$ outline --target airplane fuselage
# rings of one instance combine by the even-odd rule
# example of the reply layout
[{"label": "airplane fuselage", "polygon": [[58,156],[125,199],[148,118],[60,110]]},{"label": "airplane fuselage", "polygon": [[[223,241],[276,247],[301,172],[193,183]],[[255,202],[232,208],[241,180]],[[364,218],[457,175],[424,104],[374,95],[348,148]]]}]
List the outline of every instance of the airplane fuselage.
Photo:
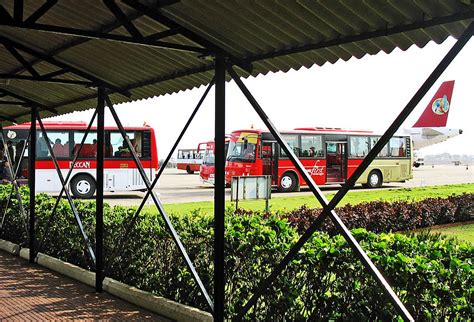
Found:
[{"label": "airplane fuselage", "polygon": [[418,128],[414,128],[406,129],[404,132],[411,135],[413,142],[413,149],[416,150],[435,144],[440,143],[456,136],[460,135],[463,131],[460,129],[455,129],[443,127],[422,127]]}]

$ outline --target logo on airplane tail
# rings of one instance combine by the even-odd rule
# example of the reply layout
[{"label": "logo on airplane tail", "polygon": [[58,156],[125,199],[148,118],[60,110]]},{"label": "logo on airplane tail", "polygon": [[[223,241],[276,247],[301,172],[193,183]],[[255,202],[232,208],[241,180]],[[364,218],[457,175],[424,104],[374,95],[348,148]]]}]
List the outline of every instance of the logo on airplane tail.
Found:
[{"label": "logo on airplane tail", "polygon": [[438,115],[442,115],[448,112],[449,110],[449,103],[448,99],[446,95],[445,95],[441,98],[439,98],[433,101],[432,107],[432,111],[436,114]]}]

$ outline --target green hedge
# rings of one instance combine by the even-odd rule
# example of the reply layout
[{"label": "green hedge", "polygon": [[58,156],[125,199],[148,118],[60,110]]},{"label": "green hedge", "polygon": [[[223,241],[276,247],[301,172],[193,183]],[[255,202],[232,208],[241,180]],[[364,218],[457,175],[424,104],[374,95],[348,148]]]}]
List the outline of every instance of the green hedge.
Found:
[{"label": "green hedge", "polygon": [[[338,235],[332,237],[325,233],[316,233],[246,316],[248,320],[324,320],[332,319],[359,320],[392,319],[396,314],[375,283],[352,253],[344,239]],[[473,316],[473,271],[474,246],[442,237],[438,235],[420,234],[405,235],[388,233],[377,234],[354,228],[353,233],[380,269],[416,319],[467,319]],[[265,218],[254,214],[235,214],[229,208],[225,218],[226,231],[225,258],[226,282],[226,315],[230,318],[234,317],[239,307],[245,303],[261,280],[267,276],[299,237],[299,232],[280,216],[272,215]],[[113,260],[108,276],[171,299],[207,310],[206,305],[158,214],[145,214],[141,215],[120,255]],[[172,216],[173,223],[211,296],[213,288],[213,217],[196,211],[186,216]],[[89,269],[93,268],[85,253],[83,243],[67,202],[61,201],[59,211],[48,235],[43,252]],[[124,234],[125,224],[133,215],[133,209],[106,206],[104,211],[105,219],[105,253],[107,257]],[[25,245],[27,241],[17,204],[13,202],[0,237]],[[94,242],[94,224],[95,202],[75,201],[91,241]],[[36,206],[40,237],[55,200],[38,194]],[[1,186],[0,191],[0,207],[3,212],[10,187]],[[22,189],[25,204],[28,204],[27,190]]]},{"label": "green hedge", "polygon": [[[444,198],[429,198],[415,202],[401,201],[392,202],[380,201],[366,202],[354,205],[348,204],[341,207],[337,208],[337,214],[348,228],[364,228],[375,233],[394,231],[408,231],[421,228],[457,222],[469,221],[474,219],[474,193],[466,193],[458,195],[454,195]],[[309,208],[303,206],[284,215],[293,227],[303,233],[322,212],[321,208]],[[321,230],[334,234],[338,231],[329,219],[323,223]]]}]

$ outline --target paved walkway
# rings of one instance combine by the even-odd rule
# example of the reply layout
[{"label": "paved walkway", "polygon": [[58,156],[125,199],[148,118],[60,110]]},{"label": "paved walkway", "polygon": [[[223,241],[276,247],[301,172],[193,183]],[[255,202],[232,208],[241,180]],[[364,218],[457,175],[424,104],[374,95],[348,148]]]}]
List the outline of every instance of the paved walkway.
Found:
[{"label": "paved walkway", "polygon": [[31,265],[25,260],[0,251],[0,321],[25,321],[68,320],[74,319],[87,320],[132,320],[139,321],[143,320],[154,321],[170,321],[161,317],[134,306],[106,293],[98,294],[90,287],[75,281],[37,265]]}]

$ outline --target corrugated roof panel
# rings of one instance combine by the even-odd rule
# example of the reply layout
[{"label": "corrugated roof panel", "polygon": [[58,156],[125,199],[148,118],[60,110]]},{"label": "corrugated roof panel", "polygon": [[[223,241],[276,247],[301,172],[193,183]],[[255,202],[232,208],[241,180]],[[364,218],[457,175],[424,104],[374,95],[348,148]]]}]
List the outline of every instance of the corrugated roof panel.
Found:
[{"label": "corrugated roof panel", "polygon": [[[412,22],[399,12],[401,11],[396,9],[397,5],[392,2],[388,1],[366,0],[367,5],[371,7],[373,11],[374,11],[385,21],[388,26],[394,26],[400,24],[406,24]],[[405,2],[403,1],[399,1],[398,4]]]},{"label": "corrugated roof panel", "polygon": [[353,12],[355,16],[356,16],[363,21],[368,24],[367,30],[375,30],[380,28],[386,25],[386,21],[379,15],[369,6],[365,2],[361,1],[344,0],[340,2],[345,6],[345,7]]},{"label": "corrugated roof panel", "polygon": [[372,42],[384,52],[388,54],[392,52],[397,47],[393,41],[388,37],[377,37],[379,38],[375,38],[371,39]]},{"label": "corrugated roof panel", "polygon": [[[211,42],[210,52],[217,46],[231,55],[231,63],[251,62],[254,67],[250,73],[237,66],[239,74],[246,77],[299,68],[357,58],[383,51],[390,54],[396,47],[405,50],[414,45],[423,48],[430,40],[441,44],[448,36],[459,37],[474,17],[474,6],[465,4],[458,0],[399,0],[299,0],[295,1],[275,0],[270,1],[230,0],[225,1],[181,0],[159,10],[165,19],[172,22],[170,26],[132,8],[120,1],[116,2],[144,37],[167,31],[176,24],[187,30],[188,34],[170,34],[160,41],[201,48]],[[106,40],[92,40],[80,37],[1,25],[6,22],[0,22],[0,36],[6,37],[43,54],[52,55],[58,60],[111,84],[131,92],[131,98],[115,93],[111,94],[112,101],[118,103],[195,88],[209,82],[213,74],[213,60],[196,53]],[[121,25],[102,1],[84,1],[62,0],[37,21],[43,24],[78,29],[91,32],[98,31],[129,37],[129,31]],[[64,85],[18,80],[1,81],[0,87],[58,109],[60,113],[94,107],[96,90],[82,85]],[[464,14],[451,22],[447,20],[442,24],[422,29],[414,27],[410,30],[368,39],[343,41],[349,37],[356,37],[373,32],[385,32],[395,27],[422,26],[423,21]],[[0,74],[16,73],[25,77],[31,74],[4,48],[0,46]],[[21,53],[41,75],[58,70],[58,67]],[[28,108],[0,105],[0,115],[8,116],[26,114]],[[25,1],[25,18],[30,15],[44,2],[37,0]],[[74,80],[86,80],[72,73],[67,73],[56,78]],[[8,1],[3,5],[12,14],[14,1]],[[156,5],[158,0],[140,0],[142,4]],[[17,117],[21,121],[28,120],[28,115]],[[188,38],[189,33],[201,39]]]},{"label": "corrugated roof panel", "polygon": [[416,4],[412,1],[411,1],[390,0],[389,3],[392,7],[409,21],[415,21],[418,19],[422,18],[422,12]]}]

